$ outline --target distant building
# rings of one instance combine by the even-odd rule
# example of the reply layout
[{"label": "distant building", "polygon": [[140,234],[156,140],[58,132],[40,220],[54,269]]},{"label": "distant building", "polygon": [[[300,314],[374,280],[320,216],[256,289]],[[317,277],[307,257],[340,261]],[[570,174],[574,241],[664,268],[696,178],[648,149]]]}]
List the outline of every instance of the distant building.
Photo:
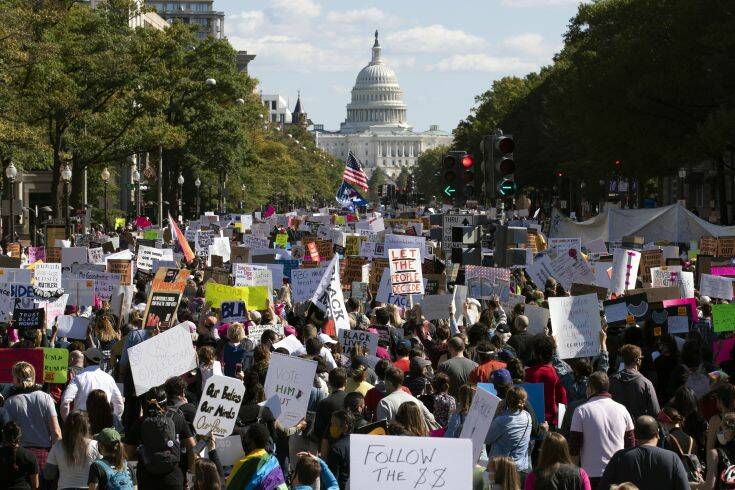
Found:
[{"label": "distant building", "polygon": [[268,110],[268,119],[271,123],[284,124],[290,124],[292,120],[292,115],[288,107],[288,104],[286,100],[283,96],[276,94],[260,94],[261,101]]},{"label": "distant building", "polygon": [[157,13],[169,23],[180,22],[198,26],[197,36],[200,40],[210,36],[220,39],[224,37],[224,20],[225,16],[224,12],[214,10],[213,0],[164,1],[147,0],[145,4],[156,9]]},{"label": "distant building", "polygon": [[395,74],[381,59],[381,48],[376,30],[371,62],[359,72],[351,94],[351,101],[346,105],[347,115],[345,121],[341,123],[339,131],[331,132],[314,128],[317,146],[339,159],[345,159],[350,149],[358,157],[364,166],[366,173],[370,174],[379,166],[391,177],[395,178],[403,168],[415,165],[419,156],[428,149],[453,143],[451,134],[440,130],[437,125],[431,125],[429,130],[424,132],[414,132],[406,117],[407,108],[402,99],[403,93],[399,85]]}]

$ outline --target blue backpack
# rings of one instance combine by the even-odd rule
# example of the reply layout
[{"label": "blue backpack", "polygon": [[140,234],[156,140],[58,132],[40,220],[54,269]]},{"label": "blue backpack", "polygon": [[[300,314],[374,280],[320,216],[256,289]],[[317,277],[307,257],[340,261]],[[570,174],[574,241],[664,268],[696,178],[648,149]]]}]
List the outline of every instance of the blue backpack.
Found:
[{"label": "blue backpack", "polygon": [[134,485],[127,466],[125,462],[123,469],[118,471],[112,468],[107,462],[102,459],[100,459],[94,462],[98,464],[105,471],[107,480],[106,488],[110,490],[134,490]]}]

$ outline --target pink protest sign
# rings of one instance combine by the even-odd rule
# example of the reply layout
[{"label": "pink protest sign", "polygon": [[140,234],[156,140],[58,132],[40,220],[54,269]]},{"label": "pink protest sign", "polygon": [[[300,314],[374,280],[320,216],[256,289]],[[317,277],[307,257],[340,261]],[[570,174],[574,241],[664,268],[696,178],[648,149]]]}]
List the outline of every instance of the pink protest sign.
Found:
[{"label": "pink protest sign", "polygon": [[720,267],[712,267],[710,273],[711,274],[717,276],[722,276],[735,277],[735,267],[729,266],[722,266]]},{"label": "pink protest sign", "polygon": [[675,299],[665,300],[662,302],[664,308],[675,306],[689,306],[690,310],[690,317],[692,321],[696,321],[698,317],[697,312],[697,306],[695,298],[681,298],[679,299]]},{"label": "pink protest sign", "polygon": [[41,260],[45,260],[45,247],[28,247],[28,262],[31,264],[37,261]]},{"label": "pink protest sign", "polygon": [[37,383],[43,383],[44,367],[44,354],[43,349],[13,348],[0,349],[0,383],[13,383],[12,370],[15,363],[22,361],[27,362],[33,366],[35,370],[36,380]]},{"label": "pink protest sign", "polygon": [[720,365],[720,363],[727,360],[731,358],[730,354],[732,349],[735,344],[735,338],[729,338],[727,339],[721,339],[713,342],[712,347],[713,352],[715,361],[715,364]]}]

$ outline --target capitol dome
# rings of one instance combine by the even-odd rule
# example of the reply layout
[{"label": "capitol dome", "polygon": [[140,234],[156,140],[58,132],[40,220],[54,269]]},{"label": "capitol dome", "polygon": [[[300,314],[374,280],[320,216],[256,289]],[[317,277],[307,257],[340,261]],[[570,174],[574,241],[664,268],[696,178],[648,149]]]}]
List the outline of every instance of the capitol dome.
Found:
[{"label": "capitol dome", "polygon": [[398,83],[395,73],[389,67],[385,65],[381,57],[381,47],[378,40],[378,34],[376,30],[374,44],[372,48],[372,58],[369,64],[359,72],[354,86],[351,93],[351,102],[347,104],[347,118],[341,125],[340,132],[359,132],[371,129],[410,129],[406,120],[406,106],[402,99],[403,93]]}]

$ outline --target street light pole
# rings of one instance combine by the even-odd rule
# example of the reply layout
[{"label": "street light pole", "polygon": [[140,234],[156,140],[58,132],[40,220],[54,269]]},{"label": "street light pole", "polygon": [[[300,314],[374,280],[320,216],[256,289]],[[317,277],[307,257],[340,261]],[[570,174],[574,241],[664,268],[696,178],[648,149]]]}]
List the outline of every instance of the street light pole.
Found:
[{"label": "street light pole", "polygon": [[163,165],[163,148],[161,144],[159,147],[158,172],[158,223],[159,229],[163,227]]},{"label": "street light pole", "polygon": [[183,190],[184,178],[181,172],[178,177],[177,181],[179,188],[178,204],[179,220],[183,221]]},{"label": "street light pole", "polygon": [[70,184],[72,176],[72,171],[67,162],[61,170],[61,179],[63,183],[64,200],[64,208],[65,228],[65,233],[68,239],[70,235],[70,233],[69,202],[68,204],[70,189]]},{"label": "street light pole", "polygon": [[132,177],[135,187],[135,194],[136,214],[135,218],[141,215],[141,206],[140,183],[140,173],[136,167],[133,172]]},{"label": "street light pole", "polygon": [[108,210],[108,202],[107,195],[108,185],[110,177],[110,171],[105,167],[101,173],[101,177],[103,181],[104,187],[104,193],[103,197],[104,201],[104,227],[105,231],[109,231]]},{"label": "street light pole", "polygon": [[17,176],[17,170],[12,161],[11,161],[6,169],[6,176],[9,182],[10,189],[9,210],[10,212],[9,221],[10,232],[9,237],[9,243],[14,242],[15,240],[14,206],[14,183]]},{"label": "street light pole", "polygon": [[200,215],[200,200],[199,189],[201,185],[201,181],[199,177],[197,177],[194,184],[196,189],[196,214],[197,220]]}]

